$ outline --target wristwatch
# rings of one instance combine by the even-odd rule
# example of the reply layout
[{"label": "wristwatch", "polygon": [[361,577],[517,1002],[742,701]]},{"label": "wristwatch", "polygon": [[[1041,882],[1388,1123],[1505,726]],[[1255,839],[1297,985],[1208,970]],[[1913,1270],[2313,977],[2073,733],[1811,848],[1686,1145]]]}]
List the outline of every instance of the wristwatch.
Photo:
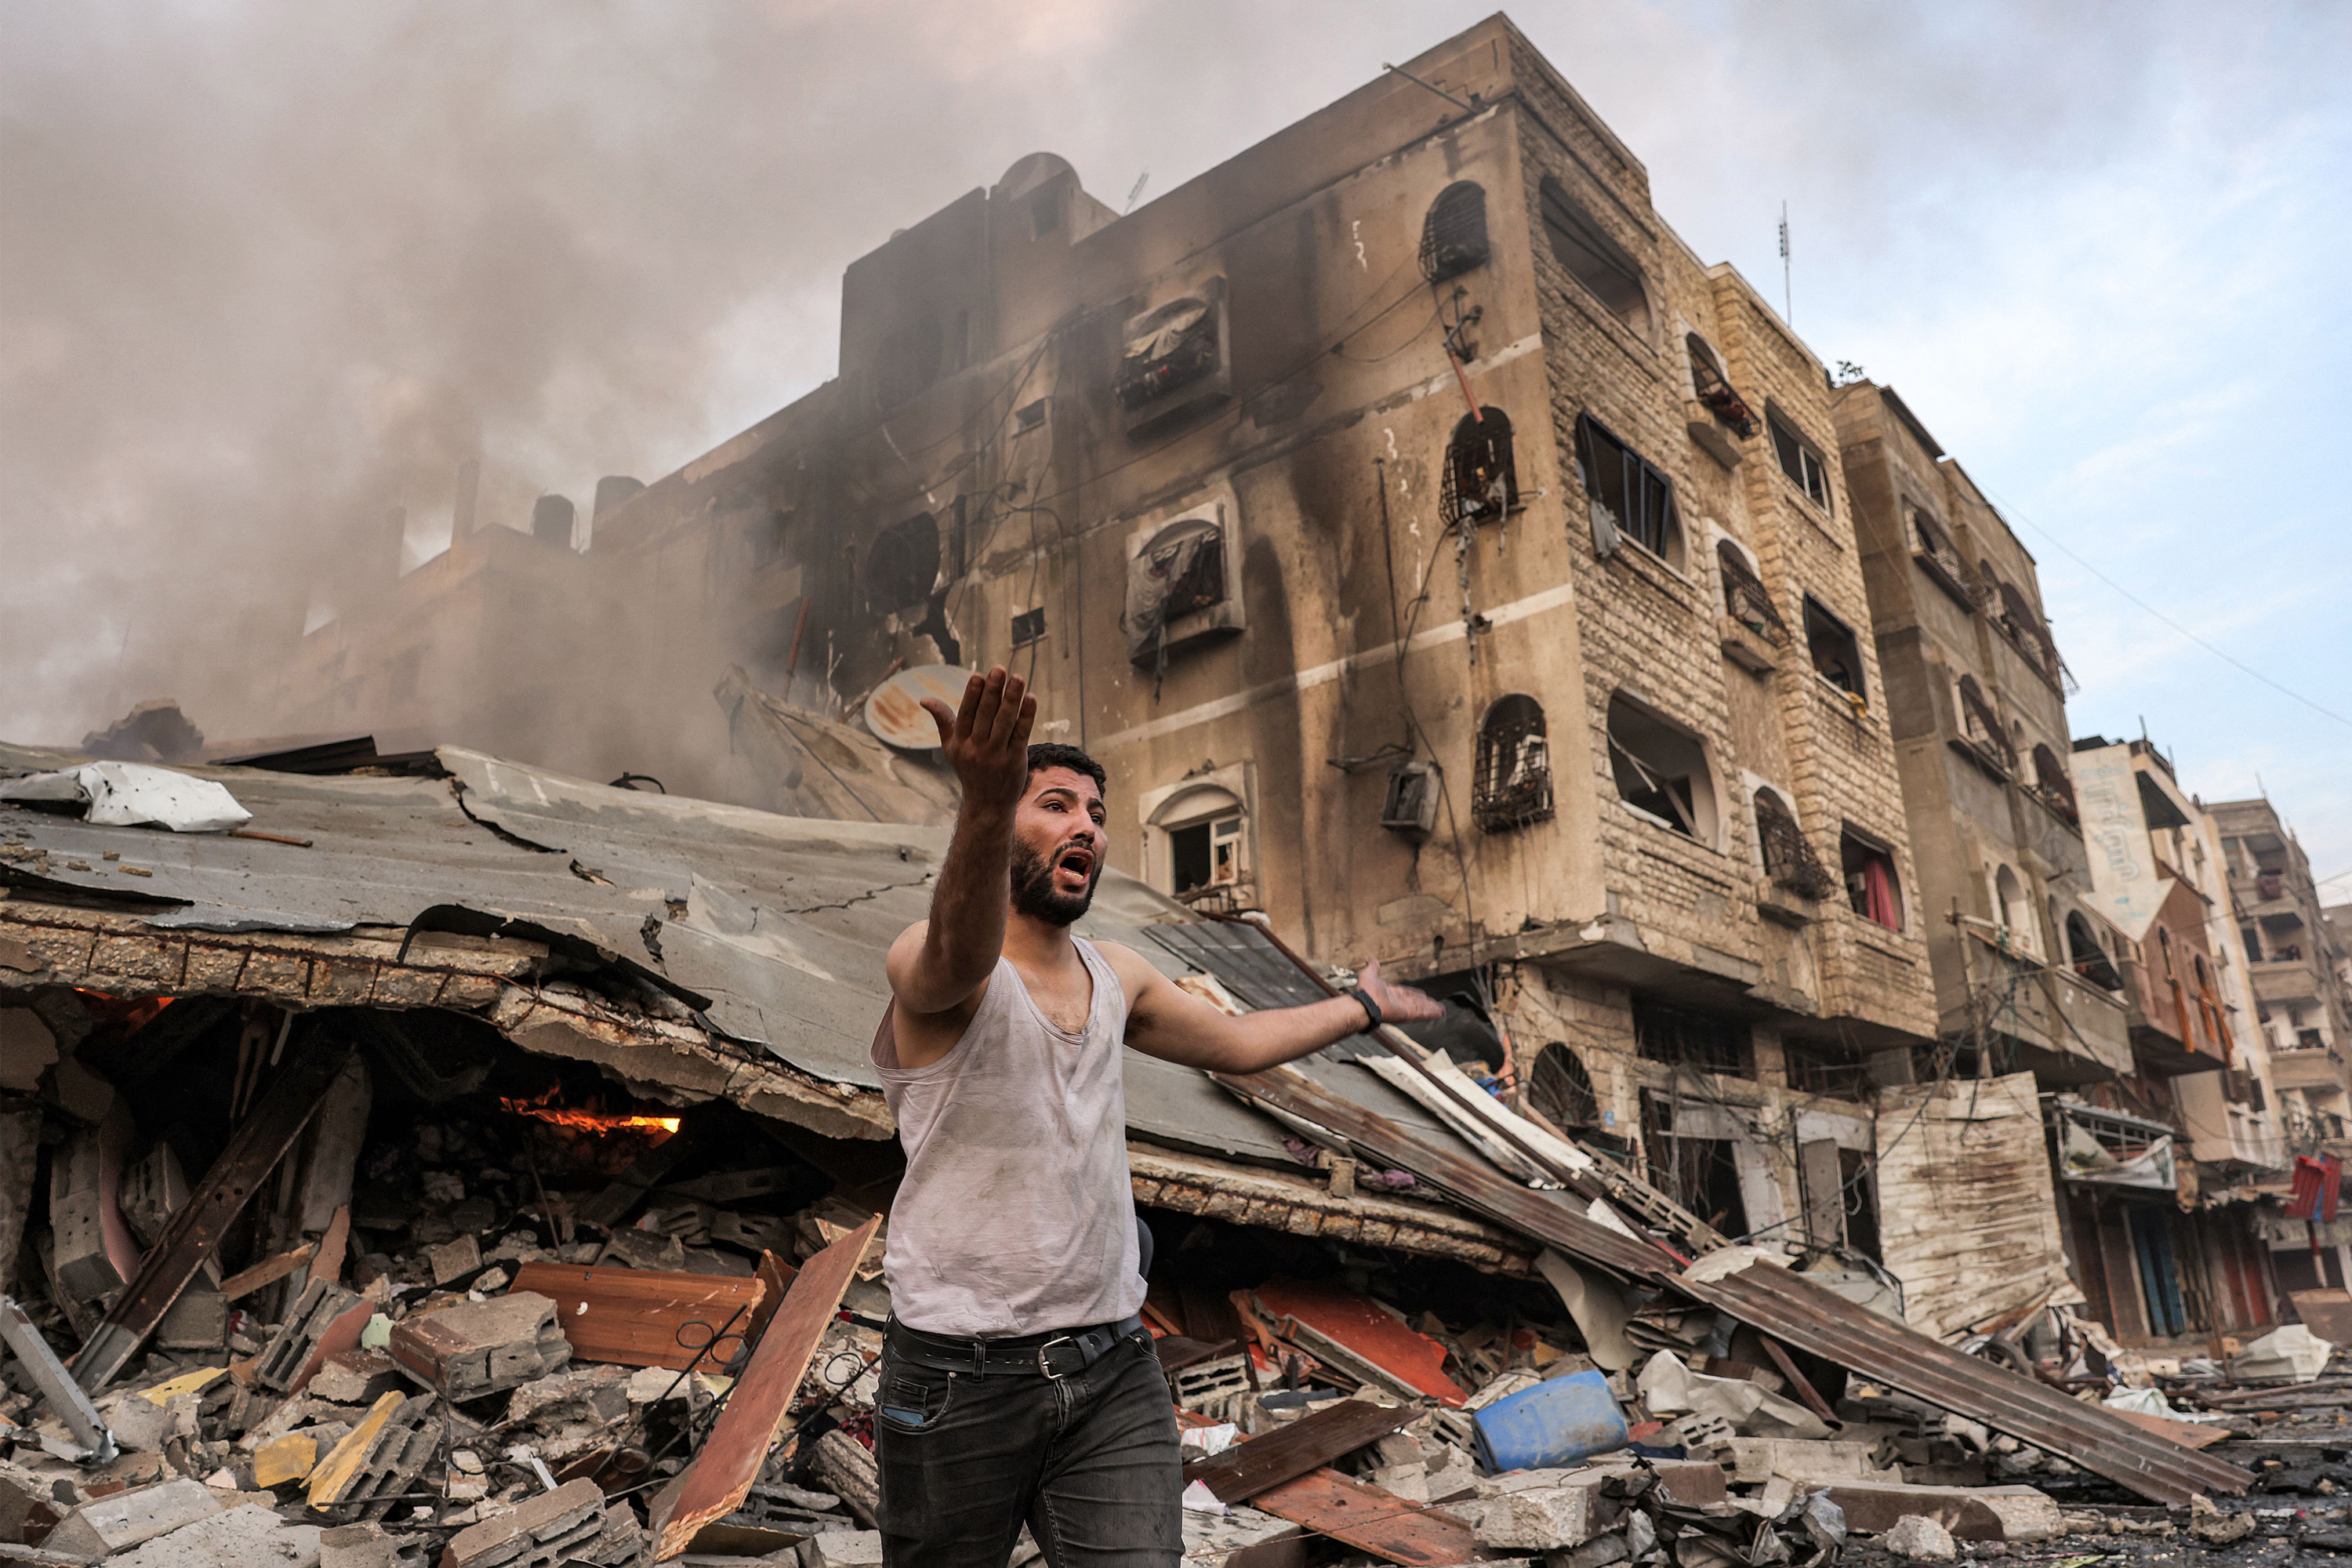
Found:
[{"label": "wristwatch", "polygon": [[1375,1034],[1384,1023],[1384,1015],[1379,1005],[1364,989],[1360,986],[1350,989],[1346,994],[1363,1007],[1368,1016],[1368,1023],[1358,1034]]}]

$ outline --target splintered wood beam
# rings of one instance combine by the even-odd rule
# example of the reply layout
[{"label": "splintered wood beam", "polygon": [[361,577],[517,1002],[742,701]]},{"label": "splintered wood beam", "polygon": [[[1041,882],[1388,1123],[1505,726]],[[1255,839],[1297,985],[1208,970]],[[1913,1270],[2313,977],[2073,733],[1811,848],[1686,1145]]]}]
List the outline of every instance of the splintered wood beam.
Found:
[{"label": "splintered wood beam", "polygon": [[1316,1470],[1411,1422],[1423,1413],[1417,1405],[1385,1406],[1351,1399],[1336,1402],[1264,1436],[1235,1443],[1220,1454],[1185,1465],[1183,1480],[1203,1482],[1221,1502],[1238,1503]]},{"label": "splintered wood beam", "polygon": [[331,1047],[315,1043],[299,1052],[257,1101],[185,1205],[173,1215],[141,1268],[74,1359],[74,1378],[84,1389],[96,1393],[122,1370],[218,1246],[226,1230],[317,1112],[328,1089],[354,1053],[347,1043]]},{"label": "splintered wood beam", "polygon": [[752,1352],[749,1363],[693,1461],[652,1501],[648,1522],[656,1536],[656,1563],[682,1554],[703,1527],[733,1512],[744,1502],[790,1415],[791,1405],[825,1328],[830,1324],[882,1218],[876,1215],[805,1262]]},{"label": "splintered wood beam", "polygon": [[225,1301],[234,1301],[264,1286],[284,1278],[309,1261],[317,1250],[316,1244],[305,1244],[258,1263],[228,1278],[220,1287]]}]

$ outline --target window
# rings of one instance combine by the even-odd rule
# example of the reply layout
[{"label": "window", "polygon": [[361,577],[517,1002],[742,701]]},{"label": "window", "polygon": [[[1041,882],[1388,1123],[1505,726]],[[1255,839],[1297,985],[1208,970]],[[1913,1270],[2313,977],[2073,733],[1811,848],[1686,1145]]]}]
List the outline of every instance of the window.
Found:
[{"label": "window", "polygon": [[1246,843],[1246,812],[1241,798],[1230,789],[1198,781],[1180,790],[1150,815],[1150,825],[1164,856],[1167,891],[1180,900],[1197,907],[1205,904],[1230,911],[1247,906],[1250,900]]},{"label": "window", "polygon": [[1998,586],[1999,607],[1995,621],[2040,674],[2046,679],[2056,679],[2059,663],[2053,641],[2037,612],[2015,584],[2003,581]]},{"label": "window", "polygon": [[1528,1093],[1530,1107],[1544,1119],[1561,1130],[1585,1130],[1603,1126],[1600,1100],[1589,1075],[1573,1050],[1565,1042],[1551,1042],[1538,1053],[1529,1082]]},{"label": "window", "polygon": [[2250,963],[2258,964],[2265,962],[2257,928],[2252,925],[2242,926],[2242,940]]},{"label": "window", "polygon": [[1752,805],[1760,854],[1766,874],[1775,884],[1809,899],[1822,899],[1837,886],[1805,837],[1791,808],[1775,791],[1766,788],[1757,790]]},{"label": "window", "polygon": [[1113,390],[1123,405],[1132,409],[1216,371],[1219,362],[1219,314],[1210,300],[1188,297],[1169,303],[1129,323]]},{"label": "window", "polygon": [[794,515],[790,509],[773,509],[755,518],[749,528],[751,564],[753,571],[759,571],[782,563],[788,552],[788,543]]},{"label": "window", "polygon": [[1064,193],[1057,184],[1039,192],[1031,201],[1029,209],[1033,224],[1033,238],[1040,239],[1062,228],[1064,215]]},{"label": "window", "polygon": [[2011,868],[2005,864],[1997,867],[1991,882],[1995,919],[2011,948],[2030,954],[2038,953],[2040,947],[2032,902],[2027,896],[2022,879]]},{"label": "window", "polygon": [[877,358],[876,394],[878,407],[887,412],[909,401],[930,384],[940,372],[943,343],[941,330],[936,319],[926,317],[885,337]]},{"label": "window", "polygon": [[1047,400],[1040,398],[1015,409],[1015,434],[1024,433],[1040,427],[1045,423],[1047,408]]},{"label": "window", "polygon": [[1639,1058],[1737,1077],[1752,1077],[1749,1026],[1741,1020],[1664,1006],[1636,997],[1631,1009]]},{"label": "window", "polygon": [[1826,512],[1833,510],[1825,461],[1817,447],[1798,434],[1795,427],[1777,407],[1768,406],[1767,417],[1777,459],[1783,473],[1817,506]]},{"label": "window", "polygon": [[1853,1054],[1824,1043],[1788,1039],[1783,1046],[1784,1072],[1788,1087],[1802,1094],[1821,1096],[1859,1104],[1868,1103],[1876,1083],[1869,1064]]},{"label": "window", "polygon": [[928,599],[940,569],[940,536],[935,517],[929,513],[921,513],[884,529],[875,539],[866,554],[864,575],[869,606],[877,613],[888,614]]},{"label": "window", "polygon": [[1753,413],[1729,383],[1721,362],[1710,345],[1696,332],[1686,333],[1685,345],[1690,363],[1694,393],[1697,400],[1745,440],[1756,432]]},{"label": "window", "polygon": [[2036,794],[2069,823],[2079,822],[2078,808],[2070,778],[2055,751],[2045,743],[2036,743],[2032,752]]},{"label": "window", "polygon": [[2014,771],[2017,760],[2015,752],[1995,711],[1973,676],[1963,674],[1957,683],[1963,735],[1979,754],[2004,773]]},{"label": "window", "polygon": [[2098,941],[2087,918],[2079,911],[2069,911],[2064,921],[2068,962],[2077,974],[2107,991],[2119,992],[2123,987],[2123,982],[2109,955]]},{"label": "window", "polygon": [[1515,693],[1499,699],[1488,709],[1480,724],[1473,786],[1473,818],[1487,833],[1507,831],[1551,818],[1554,810],[1545,716],[1539,704],[1531,697]]},{"label": "window", "polygon": [[1841,868],[1850,906],[1857,915],[1893,931],[1905,929],[1900,887],[1891,852],[1849,827],[1841,835]]},{"label": "window", "polygon": [[1475,268],[1489,258],[1483,187],[1465,180],[1448,186],[1433,204],[1425,218],[1419,256],[1421,267],[1428,281],[1436,282]]},{"label": "window", "polygon": [[[1140,664],[1160,658],[1171,645],[1171,630],[1184,620],[1226,605],[1228,584],[1226,540],[1219,515],[1193,515],[1168,523],[1139,546],[1130,561],[1125,620],[1131,660]],[[1225,621],[1237,627],[1238,617],[1225,617]],[[1182,630],[1182,638],[1194,635],[1193,630]]]},{"label": "window", "polygon": [[1547,177],[1540,183],[1538,205],[1545,232],[1555,258],[1612,313],[1634,332],[1646,336],[1649,330],[1648,310],[1640,268],[1630,254],[1609,236],[1556,180]]},{"label": "window", "polygon": [[1865,698],[1863,666],[1855,636],[1844,623],[1828,611],[1810,594],[1801,601],[1809,656],[1819,675],[1860,704]]},{"label": "window", "polygon": [[1976,606],[1976,594],[1963,559],[1951,539],[1925,510],[1915,507],[1909,510],[1915,558],[1937,584],[1971,610]]},{"label": "window", "polygon": [[1610,526],[1662,559],[1672,561],[1679,551],[1679,522],[1673,488],[1664,475],[1587,414],[1579,418],[1579,454],[1588,494],[1607,514]]},{"label": "window", "polygon": [[1510,423],[1502,411],[1486,406],[1475,415],[1465,415],[1457,424],[1449,441],[1441,483],[1441,515],[1450,523],[1459,521],[1473,523],[1500,519],[1518,503]]},{"label": "window", "polygon": [[1013,616],[1011,626],[1012,645],[1017,648],[1041,641],[1045,634],[1045,619],[1043,605]]},{"label": "window", "polygon": [[1704,747],[1695,736],[1620,694],[1612,697],[1607,714],[1607,742],[1614,781],[1622,801],[1657,824],[1712,847],[1717,840],[1714,790]]},{"label": "window", "polygon": [[1237,812],[1169,831],[1173,891],[1181,899],[1186,894],[1236,882],[1240,874],[1241,817]]},{"label": "window", "polygon": [[1727,613],[1734,620],[1778,647],[1787,645],[1790,634],[1764,584],[1739,548],[1727,538],[1718,542],[1717,555],[1722,581]]}]

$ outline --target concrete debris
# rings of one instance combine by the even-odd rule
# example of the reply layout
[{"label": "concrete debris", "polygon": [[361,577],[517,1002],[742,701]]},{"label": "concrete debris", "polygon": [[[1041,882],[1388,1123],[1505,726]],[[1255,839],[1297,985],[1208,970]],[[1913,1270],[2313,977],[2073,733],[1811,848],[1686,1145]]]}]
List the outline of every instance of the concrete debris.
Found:
[{"label": "concrete debris", "polygon": [[98,1499],[74,1509],[58,1523],[42,1544],[49,1550],[91,1558],[124,1551],[218,1513],[222,1506],[216,1495],[197,1480],[184,1479]]},{"label": "concrete debris", "polygon": [[878,1568],[883,1561],[882,1538],[878,1531],[829,1531],[811,1537],[800,1549],[801,1568]]},{"label": "concrete debris", "polygon": [[328,1356],[357,1347],[361,1331],[373,1310],[360,1296],[327,1279],[312,1279],[264,1349],[255,1372],[255,1381],[264,1387],[281,1393],[299,1392]]},{"label": "concrete debris", "polygon": [[579,1479],[533,1498],[497,1518],[471,1525],[451,1539],[442,1560],[449,1568],[551,1568],[552,1564],[573,1562],[613,1565],[632,1560],[642,1549],[642,1533],[629,1510],[620,1504],[608,1505],[602,1490],[592,1480]]},{"label": "concrete debris", "polygon": [[247,1504],[228,1509],[152,1540],[128,1552],[107,1560],[115,1568],[316,1568],[320,1562],[319,1527],[289,1521],[264,1505]]},{"label": "concrete debris", "polygon": [[409,1317],[394,1327],[388,1348],[392,1359],[415,1378],[453,1400],[463,1401],[515,1387],[559,1369],[570,1359],[572,1349],[556,1320],[554,1301],[525,1291],[482,1301],[458,1303]]},{"label": "concrete debris", "polygon": [[1884,1550],[1904,1560],[1935,1562],[1954,1560],[1958,1552],[1952,1533],[1934,1519],[1919,1515],[1904,1515],[1876,1543]]}]

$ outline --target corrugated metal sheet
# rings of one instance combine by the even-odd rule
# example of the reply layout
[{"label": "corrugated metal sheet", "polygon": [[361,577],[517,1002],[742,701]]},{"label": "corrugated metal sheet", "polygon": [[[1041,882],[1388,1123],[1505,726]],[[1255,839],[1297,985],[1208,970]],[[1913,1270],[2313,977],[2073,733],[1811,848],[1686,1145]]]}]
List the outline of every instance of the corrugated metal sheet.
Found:
[{"label": "corrugated metal sheet", "polygon": [[2156,1500],[2176,1504],[2201,1492],[2242,1492],[2253,1479],[2244,1471],[2146,1432],[2102,1408],[2074,1400],[1995,1363],[1966,1355],[1822,1289],[1788,1270],[1761,1262],[1716,1279],[1692,1279],[1661,1247],[1632,1240],[1587,1218],[1559,1195],[1522,1188],[1479,1160],[1431,1148],[1394,1123],[1325,1091],[1286,1068],[1246,1078],[1219,1078],[1237,1091],[1315,1122],[1355,1142],[1376,1159],[1408,1170],[1480,1213],[1585,1262],[1679,1291],[1813,1354],[2065,1458]]}]

